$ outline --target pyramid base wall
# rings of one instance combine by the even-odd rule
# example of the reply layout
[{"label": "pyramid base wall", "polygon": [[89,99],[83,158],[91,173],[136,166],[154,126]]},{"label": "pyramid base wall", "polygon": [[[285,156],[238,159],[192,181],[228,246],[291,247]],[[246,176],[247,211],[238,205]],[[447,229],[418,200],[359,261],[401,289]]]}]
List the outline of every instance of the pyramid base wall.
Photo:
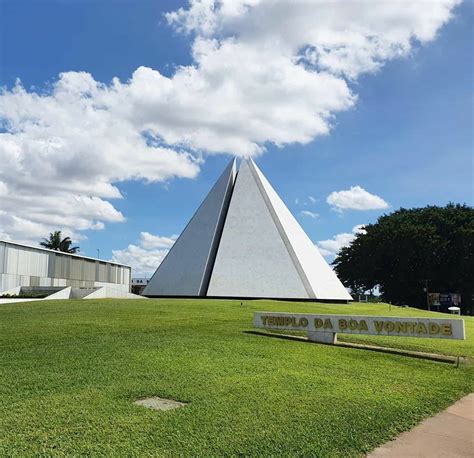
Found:
[{"label": "pyramid base wall", "polygon": [[207,299],[216,300],[270,300],[290,302],[326,303],[349,304],[351,300],[331,299],[303,298],[299,298],[269,297],[254,297],[232,296],[190,296],[168,295],[144,295],[144,297],[150,298],[173,299],[190,299],[209,300]]}]

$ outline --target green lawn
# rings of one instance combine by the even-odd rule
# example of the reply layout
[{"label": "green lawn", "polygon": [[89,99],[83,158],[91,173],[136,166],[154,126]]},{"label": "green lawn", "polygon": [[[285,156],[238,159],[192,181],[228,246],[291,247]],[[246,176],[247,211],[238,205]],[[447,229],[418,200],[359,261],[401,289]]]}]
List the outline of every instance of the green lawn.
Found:
[{"label": "green lawn", "polygon": [[[252,311],[281,311],[422,316],[429,312],[368,304],[335,305],[262,301],[223,301],[161,300],[99,300],[95,301],[57,301],[0,305],[0,455],[228,455],[268,455],[355,456],[362,455],[428,416],[436,413],[472,390],[473,365],[466,363],[457,368],[449,364],[363,350],[278,339],[245,333],[252,328]],[[389,338],[366,336],[343,336],[341,340],[385,345],[453,355],[474,356],[474,319],[466,318],[467,341]],[[132,405],[133,400],[152,395],[171,398],[190,404],[175,411],[159,412]]]}]

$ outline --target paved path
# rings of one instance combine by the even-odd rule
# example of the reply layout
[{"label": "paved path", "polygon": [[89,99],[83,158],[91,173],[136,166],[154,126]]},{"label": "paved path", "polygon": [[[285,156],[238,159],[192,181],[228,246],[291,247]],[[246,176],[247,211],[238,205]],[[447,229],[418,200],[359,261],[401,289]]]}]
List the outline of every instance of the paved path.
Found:
[{"label": "paved path", "polygon": [[410,431],[403,433],[396,439],[383,445],[370,454],[368,458],[421,457],[454,457],[474,457],[474,392],[459,401],[444,411],[431,418],[427,419]]}]

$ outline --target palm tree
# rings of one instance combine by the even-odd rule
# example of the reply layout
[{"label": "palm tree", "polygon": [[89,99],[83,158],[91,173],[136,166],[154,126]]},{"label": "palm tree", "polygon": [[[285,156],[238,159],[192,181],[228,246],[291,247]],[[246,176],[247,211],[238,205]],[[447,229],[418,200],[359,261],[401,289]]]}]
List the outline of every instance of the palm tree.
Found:
[{"label": "palm tree", "polygon": [[55,231],[52,233],[50,233],[49,239],[44,238],[40,245],[46,248],[53,250],[69,253],[76,253],[80,251],[79,246],[71,247],[72,241],[69,237],[61,238],[61,231]]}]

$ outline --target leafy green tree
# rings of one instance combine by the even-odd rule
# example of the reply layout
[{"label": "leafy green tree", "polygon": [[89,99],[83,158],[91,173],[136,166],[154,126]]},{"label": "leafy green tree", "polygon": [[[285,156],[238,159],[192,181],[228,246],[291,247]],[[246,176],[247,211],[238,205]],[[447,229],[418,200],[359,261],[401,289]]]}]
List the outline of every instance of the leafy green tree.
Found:
[{"label": "leafy green tree", "polygon": [[430,292],[446,292],[461,293],[463,308],[472,308],[472,296],[474,292],[474,208],[465,205],[449,204],[445,207],[429,206],[423,208],[401,209],[379,218],[375,224],[365,226],[365,232],[358,234],[351,244],[341,250],[333,263],[335,270],[342,282],[356,293],[366,291],[378,286],[384,299],[396,304],[407,304],[425,308],[427,304],[425,288],[426,283]]},{"label": "leafy green tree", "polygon": [[55,231],[52,233],[50,233],[49,239],[44,238],[40,245],[46,248],[58,251],[69,253],[76,253],[80,251],[79,246],[71,247],[73,241],[68,237],[62,238],[61,231]]}]

